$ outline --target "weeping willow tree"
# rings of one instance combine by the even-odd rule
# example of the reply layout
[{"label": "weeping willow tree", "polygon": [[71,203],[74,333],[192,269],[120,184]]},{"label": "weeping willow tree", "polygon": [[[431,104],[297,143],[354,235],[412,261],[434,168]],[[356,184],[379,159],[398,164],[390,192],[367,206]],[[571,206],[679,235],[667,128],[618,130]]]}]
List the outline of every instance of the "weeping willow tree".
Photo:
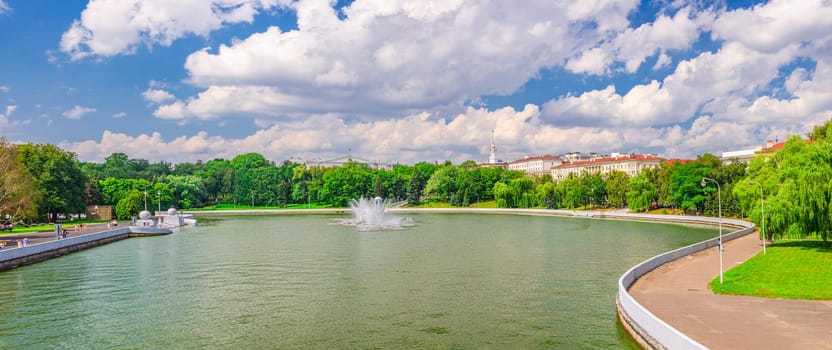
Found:
[{"label": "weeping willow tree", "polygon": [[[737,183],[733,191],[740,201],[743,208],[759,227],[765,219],[767,238],[820,238],[828,243],[832,224],[832,144],[825,140],[810,142],[805,141],[796,136],[788,140],[784,148],[773,154],[761,154],[750,162],[747,177]],[[761,184],[765,201],[765,218],[762,218],[760,204],[760,189],[756,183]]]},{"label": "weeping willow tree", "polygon": [[510,181],[508,185],[501,182],[494,183],[493,191],[498,208],[530,208],[538,206],[538,197],[535,192],[535,185],[533,180],[527,177],[522,177]]},{"label": "weeping willow tree", "polygon": [[634,212],[643,212],[649,210],[651,204],[658,196],[658,188],[650,179],[650,170],[646,169],[630,179],[629,188],[630,189],[627,193],[627,203],[630,210]]}]

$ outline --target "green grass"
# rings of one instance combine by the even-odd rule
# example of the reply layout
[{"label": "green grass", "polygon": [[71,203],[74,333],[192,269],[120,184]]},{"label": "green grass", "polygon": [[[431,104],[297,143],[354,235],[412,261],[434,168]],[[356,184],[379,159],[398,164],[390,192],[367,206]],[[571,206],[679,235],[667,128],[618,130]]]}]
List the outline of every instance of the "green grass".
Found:
[{"label": "green grass", "polygon": [[493,201],[486,201],[473,203],[470,207],[475,208],[497,208],[497,206],[496,201],[491,200]]},{"label": "green grass", "polygon": [[783,241],[775,243],[767,249],[767,255],[760,253],[742,264],[724,273],[724,283],[720,285],[718,277],[711,281],[710,287],[715,293],[773,298],[827,300],[832,298],[832,251],[827,244],[821,241]]},{"label": "green grass", "polygon": [[[426,201],[421,203],[417,206],[412,206],[408,205],[407,208],[468,208],[463,206],[454,206],[447,202],[437,201]],[[469,206],[471,208],[497,208],[496,201],[486,201],[474,203]]]},{"label": "green grass", "polygon": [[413,206],[409,205],[406,207],[411,208],[458,208],[457,206],[453,206],[449,203],[445,202],[435,202],[431,201],[429,202],[423,202],[416,206]]},{"label": "green grass", "polygon": [[187,209],[187,211],[197,211],[220,210],[258,210],[267,209],[271,210],[274,209],[278,210],[283,209],[321,209],[332,208],[331,206],[315,204],[310,205],[306,204],[291,204],[284,207],[270,206],[254,206],[239,204],[236,205],[232,204],[219,204],[217,205],[206,206],[201,208],[197,208]]},{"label": "green grass", "polygon": [[[0,231],[0,237],[8,235],[11,235],[23,233],[37,232],[50,231],[54,231],[54,224],[44,224],[25,227],[21,225],[15,225],[14,229],[11,232],[7,231]],[[107,222],[106,220],[97,220],[99,221],[91,220],[76,220],[69,222],[61,222],[60,224],[66,228],[70,228],[74,225],[83,223],[86,224],[96,223]]]}]

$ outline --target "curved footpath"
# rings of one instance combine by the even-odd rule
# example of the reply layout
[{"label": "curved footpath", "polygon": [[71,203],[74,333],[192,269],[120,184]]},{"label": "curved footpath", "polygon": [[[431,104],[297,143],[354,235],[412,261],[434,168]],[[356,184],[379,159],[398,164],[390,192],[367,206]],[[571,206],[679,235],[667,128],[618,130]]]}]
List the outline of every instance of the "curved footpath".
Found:
[{"label": "curved footpath", "polygon": [[[715,295],[708,289],[708,283],[719,274],[719,258],[716,248],[710,248],[658,267],[637,280],[628,291],[633,297],[656,316],[694,340],[711,349],[832,349],[832,301],[818,301],[775,299],[721,295]],[[761,252],[761,241],[757,234],[750,234],[725,243],[723,254],[725,271]]]}]

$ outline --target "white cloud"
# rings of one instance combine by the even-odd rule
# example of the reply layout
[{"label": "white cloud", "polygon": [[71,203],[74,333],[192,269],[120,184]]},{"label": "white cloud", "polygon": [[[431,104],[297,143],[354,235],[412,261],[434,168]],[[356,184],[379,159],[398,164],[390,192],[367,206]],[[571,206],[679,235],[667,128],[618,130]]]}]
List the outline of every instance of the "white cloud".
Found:
[{"label": "white cloud", "polygon": [[11,9],[7,3],[3,0],[0,0],[0,14],[1,14],[12,11],[11,10]]},{"label": "white cloud", "polygon": [[0,85],[0,92],[7,92],[11,90],[12,89],[8,86],[4,85]]},{"label": "white cloud", "polygon": [[[190,54],[185,64],[192,84],[206,88],[200,95],[171,103],[171,109],[183,109],[178,118],[214,118],[226,115],[290,115],[309,108],[308,113],[334,112],[357,114],[373,117],[406,114],[439,106],[461,106],[463,102],[480,95],[513,93],[543,68],[556,66],[575,54],[589,48],[610,30],[626,26],[626,14],[635,7],[635,1],[614,2],[604,1],[590,6],[565,4],[543,0],[525,1],[522,7],[509,0],[485,2],[470,0],[431,2],[358,0],[342,10],[346,18],[341,20],[329,0],[302,0],[295,3],[298,21],[298,30],[286,31],[273,27],[216,49],[207,48]],[[167,115],[168,109],[160,109],[155,113]],[[228,103],[229,96],[234,96],[236,103]]]},{"label": "white cloud", "polygon": [[14,105],[10,105],[5,107],[5,109],[4,113],[0,114],[0,126],[6,126],[11,125],[10,121],[9,120],[12,113],[16,110],[16,106]]},{"label": "white cloud", "polygon": [[[579,150],[605,152],[632,150],[648,152],[665,147],[675,154],[693,155],[694,147],[711,146],[718,135],[714,129],[723,128],[725,124],[718,124],[711,128],[707,118],[699,124],[705,125],[685,132],[677,127],[657,128],[630,127],[612,128],[584,127],[558,127],[547,124],[542,120],[537,106],[527,105],[521,111],[508,107],[495,110],[469,108],[464,112],[448,118],[439,118],[426,113],[415,114],[402,118],[371,121],[349,121],[337,115],[329,114],[311,116],[306,120],[274,124],[252,134],[239,138],[212,136],[205,132],[165,140],[160,133],[144,134],[134,136],[106,131],[101,139],[61,144],[65,148],[77,153],[82,160],[100,161],[113,152],[124,152],[136,158],[181,162],[210,159],[216,157],[231,158],[244,152],[258,152],[270,159],[278,161],[299,156],[305,159],[322,159],[344,155],[351,148],[353,154],[367,159],[406,163],[447,159],[457,162],[471,159],[483,161],[487,158],[491,130],[495,130],[499,156],[504,159],[513,159],[532,154],[557,153]],[[734,138],[731,142],[740,142],[746,139]]]},{"label": "white cloud", "polygon": [[[486,160],[490,129],[496,130],[499,156],[507,160],[533,154],[579,151],[612,152],[616,151],[655,152],[667,157],[692,157],[697,154],[745,148],[774,138],[802,132],[832,116],[832,31],[823,17],[830,7],[820,2],[802,2],[786,15],[786,2],[777,0],[746,10],[701,10],[673,5],[679,11],[634,28],[627,28],[627,16],[637,3],[600,0],[562,4],[545,1],[528,1],[519,6],[509,0],[424,2],[355,0],[339,18],[329,0],[302,0],[292,3],[298,14],[298,30],[286,31],[274,27],[228,44],[193,52],[187,59],[188,82],[202,89],[197,95],[176,99],[164,82],[151,81],[144,97],[158,105],[153,116],[184,124],[191,119],[211,119],[220,126],[234,123],[222,118],[247,115],[261,130],[243,137],[226,137],[205,132],[179,137],[157,133],[134,135],[105,131],[100,139],[64,144],[85,160],[100,160],[116,151],[151,160],[191,161],[257,151],[276,161],[298,156],[309,159],[344,155],[350,148],[363,158],[405,163],[426,160]],[[628,75],[624,80],[641,82],[629,88],[606,79],[605,88],[567,93],[540,106],[528,105],[520,110],[509,108],[461,107],[464,101],[479,101],[479,96],[511,94],[550,66],[595,75]],[[714,51],[694,48],[700,37],[713,29]],[[647,80],[629,75],[642,70],[644,63],[653,64]],[[817,26],[796,23],[802,16]]]},{"label": "white cloud", "polygon": [[116,119],[123,118],[127,116],[127,113],[123,112],[118,112],[112,115],[112,117]]},{"label": "white cloud", "polygon": [[643,24],[636,28],[627,28],[617,33],[614,38],[581,53],[568,61],[565,66],[570,71],[576,73],[585,73],[599,75],[609,73],[612,63],[619,62],[624,64],[623,70],[627,73],[635,73],[647,58],[659,53],[658,61],[654,67],[658,68],[669,63],[670,59],[665,52],[671,50],[685,50],[690,48],[698,38],[701,31],[710,27],[715,14],[708,10],[699,13],[687,7],[678,11],[671,17],[662,14],[653,22]]},{"label": "white cloud", "polygon": [[158,89],[149,88],[142,93],[143,98],[147,101],[157,104],[159,104],[176,99],[175,96],[164,90]]},{"label": "white cloud", "polygon": [[544,114],[549,120],[570,125],[670,125],[684,122],[693,117],[698,111],[718,113],[735,98],[744,98],[753,95],[779,75],[779,67],[792,61],[800,52],[798,45],[793,45],[771,54],[757,52],[737,43],[728,42],[716,53],[705,52],[692,59],[681,61],[673,72],[661,82],[653,81],[648,84],[637,85],[624,94],[619,94],[612,85],[603,90],[592,90],[576,96],[570,95],[547,102],[544,106]]},{"label": "white cloud", "polygon": [[85,107],[77,105],[62,113],[62,117],[63,116],[69,119],[79,119],[83,116],[89,113],[95,112],[97,110],[94,108]]},{"label": "white cloud", "polygon": [[599,75],[606,73],[608,70],[608,66],[612,63],[613,59],[606,50],[597,47],[588,50],[580,54],[577,58],[569,60],[565,66],[570,71],[574,73],[587,73]]},{"label": "white cloud", "polygon": [[775,52],[793,44],[809,42],[820,40],[828,40],[832,34],[832,3],[826,0],[804,0],[800,1],[778,0],[773,0],[765,4],[761,4],[749,9],[740,9],[726,13],[720,16],[713,26],[713,34],[715,38],[739,42],[746,46],[762,52]]},{"label": "white cloud", "polygon": [[91,0],[81,15],[61,37],[60,50],[69,55],[72,60],[78,60],[91,56],[105,57],[134,53],[140,45],[152,46],[157,45],[169,46],[174,41],[189,35],[205,36],[227,24],[246,22],[250,23],[258,12],[281,6],[289,6],[289,0],[125,0],[121,1]]},{"label": "white cloud", "polygon": [[672,58],[663,52],[657,57],[657,58],[656,62],[653,67],[653,70],[657,70],[662,68],[672,63]]}]

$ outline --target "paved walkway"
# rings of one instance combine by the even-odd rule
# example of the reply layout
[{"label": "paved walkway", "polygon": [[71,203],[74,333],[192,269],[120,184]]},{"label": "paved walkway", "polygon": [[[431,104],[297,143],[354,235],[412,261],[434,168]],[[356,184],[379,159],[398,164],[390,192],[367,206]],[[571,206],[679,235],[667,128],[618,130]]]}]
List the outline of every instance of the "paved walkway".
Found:
[{"label": "paved walkway", "polygon": [[[5,241],[7,246],[3,249],[12,249],[17,248],[17,241],[25,238],[29,238],[30,244],[34,244],[49,241],[56,240],[57,238],[54,231],[47,231],[43,232],[33,232],[14,234],[8,234],[0,235],[0,241]],[[64,228],[68,229],[67,238],[103,231],[110,229],[106,223],[99,223],[95,224],[89,224],[83,229],[73,230],[74,225],[64,224]],[[119,222],[119,228],[123,225],[129,225],[129,222]]]},{"label": "paved walkway", "polygon": [[[737,296],[715,295],[709,290],[707,283],[719,274],[719,257],[715,247],[662,266],[642,277],[631,287],[630,293],[635,299],[661,319],[690,337],[711,349],[832,349],[832,301],[812,301],[758,298]],[[757,254],[762,249],[758,234],[753,233],[725,244],[723,255],[725,271]]]}]

